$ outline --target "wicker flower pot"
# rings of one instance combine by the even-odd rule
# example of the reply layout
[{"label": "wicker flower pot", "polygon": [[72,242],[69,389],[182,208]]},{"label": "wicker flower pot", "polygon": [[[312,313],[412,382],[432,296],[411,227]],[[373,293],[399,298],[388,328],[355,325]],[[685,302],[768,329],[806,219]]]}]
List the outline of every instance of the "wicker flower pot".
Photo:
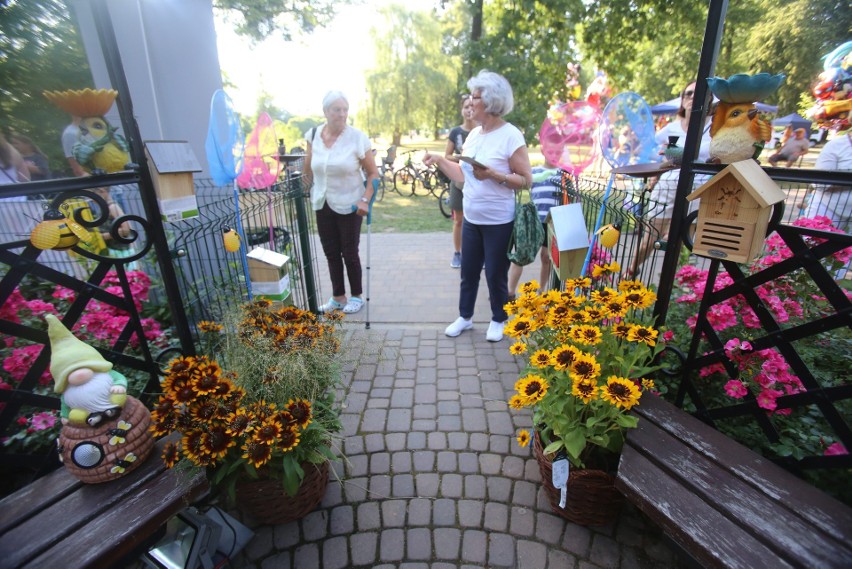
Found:
[{"label": "wicker flower pot", "polygon": [[601,526],[610,524],[618,517],[623,503],[623,497],[614,487],[615,478],[603,470],[571,468],[567,488],[566,508],[560,508],[561,491],[552,485],[552,461],[544,453],[539,433],[536,431],[533,446],[534,454],[538,463],[543,485],[554,513],[578,525],[590,526]]},{"label": "wicker flower pot", "polygon": [[301,465],[306,474],[296,496],[290,496],[285,493],[281,481],[276,479],[242,480],[237,483],[235,492],[238,508],[262,524],[272,525],[283,524],[303,517],[315,509],[324,496],[329,478],[328,461],[317,465],[305,462]]},{"label": "wicker flower pot", "polygon": [[65,425],[61,429],[58,442],[60,457],[68,471],[82,482],[91,484],[106,482],[126,475],[141,465],[151,452],[154,442],[149,430],[151,419],[150,413],[142,403],[129,395],[120,415],[115,419],[105,421],[96,427]]}]

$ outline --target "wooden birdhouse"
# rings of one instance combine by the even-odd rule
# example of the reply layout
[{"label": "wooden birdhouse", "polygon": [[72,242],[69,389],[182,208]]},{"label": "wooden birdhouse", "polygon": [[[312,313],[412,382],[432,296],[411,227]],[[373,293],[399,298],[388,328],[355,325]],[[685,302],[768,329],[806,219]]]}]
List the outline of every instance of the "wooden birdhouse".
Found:
[{"label": "wooden birdhouse", "polygon": [[774,204],[784,201],[786,195],[754,160],[748,159],[730,164],[687,197],[690,202],[700,198],[697,229],[694,239],[693,252],[698,255],[742,263],[748,263],[755,259],[763,249],[769,222]]},{"label": "wooden birdhouse", "polygon": [[187,141],[145,141],[145,150],[159,204],[162,221],[177,221],[199,216],[192,173],[203,171]]},{"label": "wooden birdhouse", "polygon": [[576,203],[551,208],[546,219],[547,231],[547,243],[550,250],[553,270],[560,280],[579,277],[589,247],[588,232],[584,218],[581,204]]},{"label": "wooden birdhouse", "polygon": [[262,247],[258,247],[247,253],[247,261],[253,297],[283,302],[285,304],[292,304],[290,278],[288,268],[289,257]]}]

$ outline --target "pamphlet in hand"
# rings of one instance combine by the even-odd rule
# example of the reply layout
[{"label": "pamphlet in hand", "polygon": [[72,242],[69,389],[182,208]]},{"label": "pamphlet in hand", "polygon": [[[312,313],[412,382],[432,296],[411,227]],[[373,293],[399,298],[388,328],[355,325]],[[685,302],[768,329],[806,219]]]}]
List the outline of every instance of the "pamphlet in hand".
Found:
[{"label": "pamphlet in hand", "polygon": [[459,160],[470,164],[475,167],[483,168],[487,168],[487,166],[477,161],[471,157],[467,156],[459,156]]}]

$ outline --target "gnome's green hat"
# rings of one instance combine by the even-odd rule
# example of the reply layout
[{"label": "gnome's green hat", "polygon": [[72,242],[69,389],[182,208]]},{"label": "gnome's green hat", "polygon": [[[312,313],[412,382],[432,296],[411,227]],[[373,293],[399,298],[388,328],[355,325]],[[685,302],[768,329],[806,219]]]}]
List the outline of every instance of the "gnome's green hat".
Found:
[{"label": "gnome's green hat", "polygon": [[81,368],[89,368],[97,372],[106,372],[112,370],[113,364],[102,357],[97,350],[73,336],[57,317],[48,313],[45,317],[48,324],[48,334],[51,345],[51,352],[50,371],[54,378],[55,384],[54,391],[58,393],[64,392],[67,385],[67,378],[70,373]]}]

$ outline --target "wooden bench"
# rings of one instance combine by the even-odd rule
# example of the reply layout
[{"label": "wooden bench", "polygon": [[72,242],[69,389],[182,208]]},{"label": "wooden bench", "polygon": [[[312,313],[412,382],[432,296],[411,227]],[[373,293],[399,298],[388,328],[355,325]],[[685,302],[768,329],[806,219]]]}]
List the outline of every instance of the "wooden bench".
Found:
[{"label": "wooden bench", "polygon": [[170,518],[200,496],[208,488],[204,474],[166,469],[160,457],[166,438],[156,442],[151,454],[142,465],[122,478],[101,484],[83,484],[62,468],[40,479],[0,501],[0,567],[61,567],[109,567],[125,562],[130,555],[141,554],[141,550]]},{"label": "wooden bench", "polygon": [[630,431],[621,457],[616,484],[619,490],[703,567],[805,567],[809,568],[852,567],[852,509],[789,473],[778,466],[658,397],[645,397],[636,411],[640,418],[638,427]]}]

